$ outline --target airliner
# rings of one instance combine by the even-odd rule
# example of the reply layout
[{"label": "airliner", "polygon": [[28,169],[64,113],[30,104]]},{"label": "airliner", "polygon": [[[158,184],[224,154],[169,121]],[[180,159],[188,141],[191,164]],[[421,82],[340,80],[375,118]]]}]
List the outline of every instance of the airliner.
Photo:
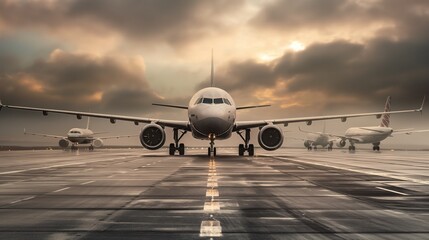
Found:
[{"label": "airliner", "polygon": [[[265,107],[268,105],[242,106],[237,106],[229,93],[220,88],[214,87],[213,54],[211,60],[211,76],[210,78],[211,86],[200,90],[193,95],[189,102],[188,106],[184,106],[165,104],[153,104],[159,106],[176,108],[187,110],[187,120],[170,120],[108,114],[85,112],[11,105],[4,105],[0,103],[0,108],[6,108],[41,112],[45,117],[50,113],[55,113],[73,115],[80,119],[84,116],[109,119],[112,124],[119,120],[132,122],[136,125],[143,123],[147,124],[142,129],[139,136],[142,146],[150,150],[154,150],[159,149],[164,146],[166,139],[165,128],[173,128],[173,142],[169,146],[169,154],[174,156],[177,151],[181,155],[185,155],[185,145],[179,142],[187,132],[191,132],[193,137],[197,139],[208,140],[210,145],[207,152],[209,156],[215,156],[216,152],[215,141],[229,139],[233,133],[237,133],[244,142],[238,146],[238,155],[242,156],[247,152],[249,156],[254,156],[254,144],[250,144],[250,134],[252,129],[259,130],[257,138],[259,144],[264,150],[272,151],[281,147],[284,139],[283,132],[279,125],[287,126],[291,123],[304,122],[309,126],[314,121],[333,119],[340,119],[343,123],[349,118],[369,116],[375,116],[379,118],[386,112],[377,112],[333,115],[260,120],[250,121],[237,121],[237,112],[243,109],[248,109],[260,107]],[[415,112],[422,112],[423,103],[419,109],[414,109],[395,111],[390,112],[390,114],[408,113]]]},{"label": "airliner", "polygon": [[323,148],[327,147],[327,150],[330,151],[333,149],[334,141],[335,143],[338,139],[337,137],[333,137],[329,134],[325,132],[325,124],[322,132],[314,132],[302,130],[299,126],[299,131],[306,133],[307,133],[307,135],[305,139],[300,139],[304,141],[304,146],[309,150],[313,150],[311,149],[317,150],[317,146],[321,146]]},{"label": "airliner", "polygon": [[55,138],[60,139],[58,143],[60,147],[65,149],[71,144],[71,150],[77,150],[79,144],[90,144],[89,149],[90,151],[94,150],[94,146],[98,148],[104,146],[103,140],[108,139],[128,137],[139,136],[137,135],[130,135],[116,136],[98,137],[94,136],[101,133],[96,133],[90,130],[89,127],[90,122],[90,118],[88,116],[87,128],[73,128],[68,131],[67,136],[63,136],[44,134],[28,132],[24,128],[24,134],[28,135],[32,135],[46,137]]},{"label": "airliner", "polygon": [[[336,140],[337,147],[343,147],[346,145],[346,141],[349,141],[350,145],[349,147],[349,151],[355,151],[356,149],[355,144],[373,144],[373,151],[380,151],[380,142],[384,140],[388,137],[400,134],[408,134],[425,132],[429,132],[429,130],[418,130],[408,129],[394,130],[393,128],[389,127],[390,123],[390,115],[391,97],[389,96],[386,101],[384,112],[381,122],[379,126],[365,127],[354,127],[347,129],[344,136],[329,134],[332,137],[338,137],[338,140]],[[423,104],[421,108],[422,110]]]}]

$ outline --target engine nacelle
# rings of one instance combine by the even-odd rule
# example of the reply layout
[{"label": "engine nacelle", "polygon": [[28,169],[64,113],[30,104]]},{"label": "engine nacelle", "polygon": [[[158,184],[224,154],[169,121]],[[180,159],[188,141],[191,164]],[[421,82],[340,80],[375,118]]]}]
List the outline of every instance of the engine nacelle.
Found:
[{"label": "engine nacelle", "polygon": [[68,140],[63,138],[64,139],[59,140],[59,146],[63,148],[67,148],[69,145],[69,141]]},{"label": "engine nacelle", "polygon": [[164,145],[166,137],[165,136],[165,132],[163,128],[160,125],[156,124],[147,124],[142,130],[140,134],[140,141],[143,146],[147,149],[151,150],[155,150],[160,148]]},{"label": "engine nacelle", "polygon": [[260,146],[264,149],[270,151],[275,150],[281,147],[283,142],[284,137],[283,136],[283,132],[279,127],[271,125],[267,125],[262,128],[258,134],[258,141]]},{"label": "engine nacelle", "polygon": [[309,148],[311,146],[311,142],[309,140],[305,140],[304,142],[304,146],[307,148]]},{"label": "engine nacelle", "polygon": [[346,143],[346,141],[342,139],[338,139],[335,141],[335,145],[340,148],[341,148],[345,147]]},{"label": "engine nacelle", "polygon": [[93,146],[99,148],[103,146],[104,144],[102,140],[98,138],[93,141]]}]

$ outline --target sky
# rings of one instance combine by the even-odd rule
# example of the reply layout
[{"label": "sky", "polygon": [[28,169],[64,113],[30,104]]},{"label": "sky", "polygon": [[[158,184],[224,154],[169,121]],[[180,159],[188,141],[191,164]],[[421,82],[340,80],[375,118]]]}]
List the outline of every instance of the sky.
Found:
[{"label": "sky", "polygon": [[[260,1],[256,0],[177,0],[173,1],[163,0],[0,0],[0,98],[4,104],[54,108],[181,120],[187,120],[186,110],[162,108],[150,105],[155,102],[187,105],[193,93],[209,85],[211,53],[213,48],[215,65],[215,85],[228,91],[238,105],[271,104],[270,108],[238,111],[238,120],[266,119],[375,111],[383,110],[385,99],[392,95],[392,110],[419,107],[423,96],[429,94],[429,0],[281,0]],[[78,120],[71,116],[50,115],[45,117],[40,114],[3,109],[0,113],[0,145],[56,144],[56,140],[24,136],[23,128],[33,131],[61,135],[73,127],[84,127],[86,121]],[[391,126],[397,129],[406,128],[429,129],[429,113],[396,115],[391,117]],[[141,128],[125,121],[114,125],[103,119],[92,119],[91,128],[95,131],[108,131],[111,135],[138,134]],[[327,130],[340,135],[349,127],[379,125],[379,120],[372,117],[350,119],[345,123],[335,120],[326,122]],[[429,146],[429,133],[389,138],[384,144]],[[314,123],[311,127],[304,124],[291,124],[284,130],[286,136],[302,136],[297,130],[299,125],[307,130],[321,131],[323,123]],[[140,144],[137,139],[111,140],[107,144]],[[184,140],[189,145],[205,145],[209,143],[193,140],[189,133]],[[237,145],[239,138],[235,136],[224,145]],[[285,146],[303,144],[286,138]],[[167,143],[172,140],[169,129]]]}]

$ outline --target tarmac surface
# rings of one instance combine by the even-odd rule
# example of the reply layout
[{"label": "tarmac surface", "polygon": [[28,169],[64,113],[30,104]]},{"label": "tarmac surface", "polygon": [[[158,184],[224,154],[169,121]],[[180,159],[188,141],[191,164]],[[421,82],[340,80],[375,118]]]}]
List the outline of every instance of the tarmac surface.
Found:
[{"label": "tarmac surface", "polygon": [[302,149],[282,149],[269,153],[257,148],[255,157],[237,157],[235,149],[218,149],[218,156],[211,158],[205,156],[206,149],[187,149],[186,156],[168,156],[166,150],[150,151],[142,149],[99,149],[92,152],[82,150],[75,152],[57,150],[0,152],[0,239],[211,239],[425,239],[429,239],[429,151],[382,151],[378,153],[366,150],[359,150],[352,154],[345,150],[323,151],[309,151]]}]

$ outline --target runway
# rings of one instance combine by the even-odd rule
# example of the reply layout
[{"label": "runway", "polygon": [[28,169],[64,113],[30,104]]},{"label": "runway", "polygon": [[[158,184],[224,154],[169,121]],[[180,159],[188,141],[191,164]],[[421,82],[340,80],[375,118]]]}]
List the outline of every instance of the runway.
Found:
[{"label": "runway", "polygon": [[166,150],[150,151],[142,149],[99,149],[92,152],[83,150],[74,152],[56,150],[0,152],[0,239],[222,239],[429,239],[429,151],[383,151],[376,153],[364,149],[353,154],[343,150],[309,152],[304,149],[283,149],[269,153],[257,148],[255,157],[238,157],[235,149],[218,149],[218,156],[212,159],[206,156],[206,149],[188,149],[185,156],[168,156]]}]

